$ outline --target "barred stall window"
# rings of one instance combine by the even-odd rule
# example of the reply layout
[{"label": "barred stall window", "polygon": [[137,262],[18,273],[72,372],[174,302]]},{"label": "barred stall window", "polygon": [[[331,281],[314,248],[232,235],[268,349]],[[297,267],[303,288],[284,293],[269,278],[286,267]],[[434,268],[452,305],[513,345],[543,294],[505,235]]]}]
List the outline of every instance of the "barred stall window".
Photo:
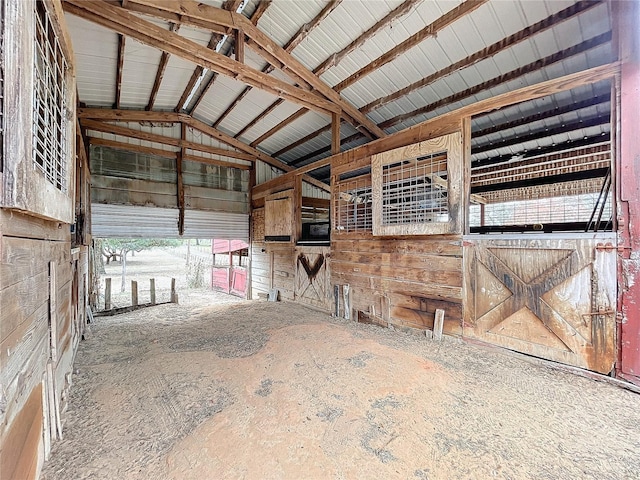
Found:
[{"label": "barred stall window", "polygon": [[411,223],[445,222],[449,220],[447,194],[447,152],[437,152],[437,153],[406,160],[396,163],[382,166],[382,225],[399,225]]},{"label": "barred stall window", "polygon": [[339,181],[334,187],[334,214],[333,229],[335,233],[372,232],[372,198],[371,175],[367,174]]},{"label": "barred stall window", "polygon": [[34,73],[34,106],[33,159],[35,167],[44,173],[45,178],[59,190],[66,193],[68,188],[66,159],[68,151],[68,141],[67,137],[68,123],[66,116],[67,107],[66,90],[66,78],[68,67],[60,42],[54,30],[51,20],[44,3],[40,0],[36,2],[35,17],[35,50]]},{"label": "barred stall window", "polygon": [[372,159],[372,194],[373,234],[377,236],[422,235],[462,233],[463,204],[461,194],[463,185],[463,161],[461,132],[451,134],[374,155]]}]

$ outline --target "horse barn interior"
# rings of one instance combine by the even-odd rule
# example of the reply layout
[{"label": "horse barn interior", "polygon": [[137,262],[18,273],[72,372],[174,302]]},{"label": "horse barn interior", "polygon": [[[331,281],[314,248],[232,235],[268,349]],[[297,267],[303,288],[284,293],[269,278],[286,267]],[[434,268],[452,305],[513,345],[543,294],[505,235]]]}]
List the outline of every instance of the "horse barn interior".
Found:
[{"label": "horse barn interior", "polygon": [[[32,0],[2,0],[0,208],[0,451],[2,480],[37,478],[55,455],[74,393],[74,362],[95,303],[92,238],[214,238],[248,243],[248,301],[238,308],[248,329],[272,324],[258,314],[266,304],[291,316],[320,315],[327,324],[359,329],[351,341],[337,335],[303,338],[286,355],[325,345],[346,353],[361,335],[385,335],[390,344],[408,336],[434,349],[454,363],[459,349],[472,349],[477,362],[494,362],[496,352],[569,372],[600,389],[631,396],[640,384],[640,8],[637,1],[363,0]],[[374,452],[371,474],[392,464],[403,438],[395,435],[377,449],[363,440],[362,452]],[[637,429],[631,444],[618,450],[631,459],[639,450]],[[443,473],[416,469],[411,478],[448,478]],[[517,367],[522,374],[514,381],[521,389],[536,368]],[[316,463],[295,478],[323,478]],[[562,390],[562,379],[545,372],[548,388]],[[486,472],[457,471],[449,477],[484,478]],[[181,478],[248,478],[237,473]],[[380,380],[404,382],[399,369]],[[368,478],[361,474],[336,473],[335,478]],[[401,402],[387,401],[379,409],[394,410]],[[266,453],[247,449],[268,466]],[[563,400],[581,401],[579,392]],[[238,447],[250,437],[237,437]]]}]

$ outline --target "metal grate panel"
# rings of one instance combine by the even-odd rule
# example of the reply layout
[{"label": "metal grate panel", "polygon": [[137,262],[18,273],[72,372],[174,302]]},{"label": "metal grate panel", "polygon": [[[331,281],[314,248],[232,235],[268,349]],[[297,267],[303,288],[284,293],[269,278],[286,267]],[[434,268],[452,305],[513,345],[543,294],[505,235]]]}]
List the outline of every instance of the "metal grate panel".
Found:
[{"label": "metal grate panel", "polygon": [[62,48],[51,23],[46,7],[42,1],[37,1],[35,12],[35,51],[34,74],[34,121],[33,144],[33,160],[36,167],[44,173],[46,179],[62,192],[67,192],[67,168],[66,164],[67,148],[66,87],[66,75],[68,67]]},{"label": "metal grate panel", "polygon": [[382,170],[382,225],[397,225],[436,222],[447,222],[449,218],[447,191],[447,153],[440,152],[393,164],[383,165]]},{"label": "metal grate panel", "polygon": [[372,232],[372,198],[371,175],[369,174],[336,183],[334,187],[334,198],[333,202],[334,208],[334,231],[341,233],[362,232]]}]

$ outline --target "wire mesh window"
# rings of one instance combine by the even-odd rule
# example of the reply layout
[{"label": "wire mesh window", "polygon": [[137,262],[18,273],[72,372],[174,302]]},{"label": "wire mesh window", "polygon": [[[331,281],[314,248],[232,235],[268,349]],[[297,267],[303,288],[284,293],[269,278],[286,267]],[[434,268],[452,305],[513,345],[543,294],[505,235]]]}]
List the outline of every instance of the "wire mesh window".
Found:
[{"label": "wire mesh window", "polygon": [[613,227],[613,208],[611,174],[611,154],[609,142],[597,145],[558,152],[552,155],[533,157],[523,160],[515,159],[495,166],[472,168],[471,181],[471,192],[483,199],[484,205],[471,205],[469,213],[469,224],[472,233],[483,233],[517,231],[610,231]]},{"label": "wire mesh window", "polygon": [[62,192],[67,192],[67,161],[68,145],[67,138],[68,122],[66,116],[66,77],[68,66],[58,38],[55,32],[44,2],[37,0],[35,11],[35,50],[34,73],[34,120],[33,143],[33,158],[36,168],[43,172],[46,179]]},{"label": "wire mesh window", "polygon": [[447,222],[449,218],[447,191],[447,157],[446,152],[440,152],[392,164],[382,166],[382,224],[386,226],[395,225],[437,222]]},{"label": "wire mesh window", "polygon": [[371,175],[369,174],[338,182],[334,187],[334,215],[333,230],[339,233],[368,232],[372,232],[372,198]]}]

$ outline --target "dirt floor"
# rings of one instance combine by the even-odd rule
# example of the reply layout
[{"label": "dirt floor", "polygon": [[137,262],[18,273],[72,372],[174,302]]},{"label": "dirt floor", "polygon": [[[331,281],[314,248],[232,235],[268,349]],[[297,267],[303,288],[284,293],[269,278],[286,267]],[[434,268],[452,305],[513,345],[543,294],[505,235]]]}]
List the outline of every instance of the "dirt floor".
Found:
[{"label": "dirt floor", "polygon": [[439,344],[418,336],[337,319],[293,304],[244,301],[202,290],[196,295],[182,293],[186,305],[163,305],[117,316],[96,318],[90,338],[79,344],[69,408],[64,416],[64,440],[57,442],[43,473],[43,479],[383,479],[390,478],[415,479],[554,479],[583,478],[606,479],[638,478],[640,466],[640,396],[617,387],[562,372],[448,338]]}]

